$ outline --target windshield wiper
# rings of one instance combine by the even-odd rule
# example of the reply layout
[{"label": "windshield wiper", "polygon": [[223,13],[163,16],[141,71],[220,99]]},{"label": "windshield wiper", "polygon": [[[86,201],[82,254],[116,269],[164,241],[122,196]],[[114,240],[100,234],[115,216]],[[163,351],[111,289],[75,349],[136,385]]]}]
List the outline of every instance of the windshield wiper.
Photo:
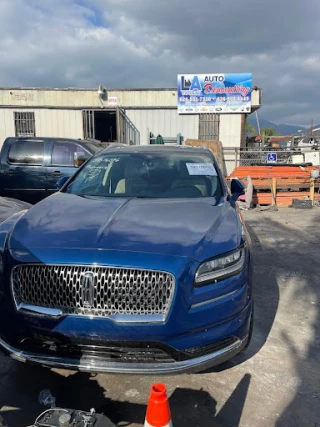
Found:
[{"label": "windshield wiper", "polygon": [[96,197],[95,195],[87,194],[82,194],[74,193],[70,193],[79,197],[85,198],[92,197]]},{"label": "windshield wiper", "polygon": [[155,199],[160,197],[143,195],[138,195],[132,196],[134,195],[118,194],[99,195],[93,194],[86,194],[70,193],[79,197],[86,198],[92,197],[105,198],[115,198],[119,197],[126,198],[130,198],[149,199]]},{"label": "windshield wiper", "polygon": [[138,195],[134,196],[130,196],[128,197],[132,197],[140,199],[153,199],[162,198],[160,197],[153,196],[141,195]]}]

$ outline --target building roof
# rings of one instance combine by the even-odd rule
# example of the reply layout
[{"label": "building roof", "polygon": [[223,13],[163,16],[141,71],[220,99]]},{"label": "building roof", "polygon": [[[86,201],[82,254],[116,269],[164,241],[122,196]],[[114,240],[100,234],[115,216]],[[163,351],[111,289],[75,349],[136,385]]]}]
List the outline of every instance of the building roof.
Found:
[{"label": "building roof", "polygon": [[[150,88],[144,89],[140,88],[120,89],[115,89],[105,88],[106,92],[103,96],[99,96],[98,91],[98,87],[86,89],[82,88],[12,88],[0,88],[0,108],[56,108],[86,109],[117,108],[134,109],[141,108],[146,109],[153,108],[167,109],[165,108],[177,109],[177,88]],[[261,107],[261,91],[252,90],[252,112]]]},{"label": "building roof", "polygon": [[[82,88],[72,87],[64,88],[42,87],[0,87],[0,90],[22,90],[49,91],[82,91],[97,92],[98,88]],[[116,88],[106,88],[104,89],[108,92],[128,92],[139,91],[143,92],[148,91],[177,91],[177,88],[158,88],[154,87],[156,88],[120,88],[122,89]]]},{"label": "building roof", "polygon": [[[0,87],[0,90],[25,90],[48,91],[91,91],[96,92],[99,88],[85,88],[69,87],[65,88],[45,87]],[[140,91],[144,92],[145,91],[177,91],[177,87],[171,88],[165,88],[155,87],[153,88],[104,88],[108,92],[125,92]],[[256,88],[256,87],[252,90],[261,90],[261,88]]]}]

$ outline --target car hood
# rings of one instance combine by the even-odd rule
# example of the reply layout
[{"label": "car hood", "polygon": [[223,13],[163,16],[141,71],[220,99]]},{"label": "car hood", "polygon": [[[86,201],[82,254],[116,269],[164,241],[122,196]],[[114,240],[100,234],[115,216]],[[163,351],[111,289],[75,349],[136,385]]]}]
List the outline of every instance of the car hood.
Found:
[{"label": "car hood", "polygon": [[15,199],[12,198],[0,197],[0,223],[11,217],[13,215],[19,212],[30,209],[32,205],[28,203]]},{"label": "car hood", "polygon": [[99,198],[91,197],[86,198],[68,194],[58,193],[33,206],[16,224],[9,239],[9,248],[14,250],[51,249],[104,250],[139,252],[187,257],[199,261],[233,249],[241,243],[241,223],[236,209],[227,200],[205,199],[180,200],[174,199]]}]

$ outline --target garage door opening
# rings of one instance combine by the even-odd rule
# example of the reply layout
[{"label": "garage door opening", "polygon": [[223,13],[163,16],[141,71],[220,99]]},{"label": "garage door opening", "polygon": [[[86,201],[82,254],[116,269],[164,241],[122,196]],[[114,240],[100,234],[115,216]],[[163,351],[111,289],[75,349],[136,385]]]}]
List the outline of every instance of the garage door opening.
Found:
[{"label": "garage door opening", "polygon": [[140,141],[140,134],[138,130],[126,115],[125,109],[120,108],[115,109],[91,110],[83,110],[83,133],[85,139],[94,139],[99,140],[104,143],[110,143],[115,142],[124,144],[139,145]]},{"label": "garage door opening", "polygon": [[116,111],[96,111],[94,115],[95,139],[97,139],[104,143],[117,142],[117,120]]},{"label": "garage door opening", "polygon": [[104,143],[117,142],[117,111],[115,110],[101,111],[91,110],[87,110],[83,112],[84,139],[95,139],[99,140]]}]

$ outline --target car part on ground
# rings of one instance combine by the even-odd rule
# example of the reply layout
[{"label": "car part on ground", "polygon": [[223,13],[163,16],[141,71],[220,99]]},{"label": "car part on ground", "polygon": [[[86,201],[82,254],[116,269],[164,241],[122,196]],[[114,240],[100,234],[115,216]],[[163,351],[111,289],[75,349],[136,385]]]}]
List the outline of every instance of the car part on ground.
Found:
[{"label": "car part on ground", "polygon": [[[94,409],[89,412],[81,410],[77,410],[53,407],[53,408],[48,409],[41,413],[30,427],[71,427],[76,425],[78,427],[116,427],[116,425],[112,423],[110,419],[105,416],[106,415],[96,413]],[[0,427],[9,427],[5,421],[0,414]]]}]

